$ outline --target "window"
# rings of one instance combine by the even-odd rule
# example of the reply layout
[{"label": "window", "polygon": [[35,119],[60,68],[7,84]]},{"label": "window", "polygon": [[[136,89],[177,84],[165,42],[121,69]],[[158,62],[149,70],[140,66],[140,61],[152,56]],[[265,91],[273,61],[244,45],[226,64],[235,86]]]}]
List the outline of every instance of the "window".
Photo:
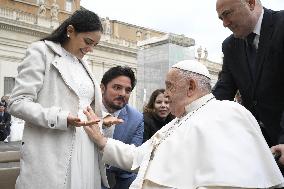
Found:
[{"label": "window", "polygon": [[11,93],[14,87],[15,83],[15,78],[13,77],[4,77],[4,94],[6,95]]},{"label": "window", "polygon": [[65,9],[67,11],[72,12],[72,0],[66,0]]}]

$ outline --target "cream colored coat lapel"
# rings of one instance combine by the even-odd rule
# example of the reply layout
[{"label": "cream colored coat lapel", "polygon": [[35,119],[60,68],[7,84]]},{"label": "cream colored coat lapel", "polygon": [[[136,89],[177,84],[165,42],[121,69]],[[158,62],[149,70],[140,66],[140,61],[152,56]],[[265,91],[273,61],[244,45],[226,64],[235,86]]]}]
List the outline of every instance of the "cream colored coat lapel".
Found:
[{"label": "cream colored coat lapel", "polygon": [[[59,44],[51,42],[52,41],[45,41],[45,42],[56,54],[54,60],[50,63],[56,68],[57,68],[60,74],[64,81],[75,94],[76,94],[74,90],[68,82],[73,80],[69,79],[71,78],[64,78],[62,74],[61,75],[61,70],[66,66],[65,61],[65,59],[63,55],[62,48]],[[87,72],[92,81],[94,85],[95,90],[95,103],[92,107],[98,116],[101,117],[102,115],[101,110],[100,110],[102,106],[102,99],[99,85],[93,76],[93,74],[91,70],[89,68],[88,63],[83,60],[80,60],[80,61]],[[71,75],[67,75],[64,77],[71,77]]]}]

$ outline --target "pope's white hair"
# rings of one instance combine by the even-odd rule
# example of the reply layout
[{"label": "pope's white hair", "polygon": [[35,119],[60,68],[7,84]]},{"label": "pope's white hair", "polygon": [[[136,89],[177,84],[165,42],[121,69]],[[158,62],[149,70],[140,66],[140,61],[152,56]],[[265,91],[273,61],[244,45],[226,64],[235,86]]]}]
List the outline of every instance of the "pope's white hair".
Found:
[{"label": "pope's white hair", "polygon": [[185,79],[190,80],[188,79],[193,79],[197,84],[197,88],[200,92],[205,93],[211,93],[211,82],[210,78],[207,77],[203,75],[192,72],[179,69],[175,69],[178,71],[179,76]]}]

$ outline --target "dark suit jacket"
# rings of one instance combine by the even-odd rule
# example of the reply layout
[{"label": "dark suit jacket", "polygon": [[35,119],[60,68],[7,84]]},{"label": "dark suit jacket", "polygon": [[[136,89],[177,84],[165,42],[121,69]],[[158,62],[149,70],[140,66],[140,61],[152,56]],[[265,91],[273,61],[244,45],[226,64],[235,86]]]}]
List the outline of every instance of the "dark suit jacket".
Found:
[{"label": "dark suit jacket", "polygon": [[[135,146],[139,146],[142,144],[143,140],[144,123],[142,114],[132,107],[128,105],[126,105],[120,112],[117,118],[121,118],[125,121],[121,124],[117,125],[116,124],[113,136],[114,139],[119,140],[127,144],[134,144]],[[111,167],[109,171],[115,173],[116,177],[124,178],[124,182],[128,182],[126,178],[128,178],[132,181],[130,183],[135,179],[136,175],[137,174],[127,172],[117,168],[113,167]]]},{"label": "dark suit jacket", "polygon": [[156,113],[145,112],[144,114],[143,112],[144,122],[144,127],[143,142],[145,142],[151,138],[154,134],[164,126],[174,119],[175,117],[171,114],[168,115],[165,120],[164,120],[155,114]]},{"label": "dark suit jacket", "polygon": [[249,110],[250,110],[257,120],[263,123],[265,131],[267,134],[267,140],[270,146],[279,143],[284,143],[284,134],[280,125],[280,120],[283,115],[284,105],[284,11],[273,11],[264,8],[264,14],[262,22],[259,42],[256,60],[256,78],[253,82],[246,55],[245,48],[245,40],[234,38],[233,35],[229,36],[223,43],[222,48],[224,55],[223,65],[220,77],[215,86],[213,92],[217,99],[224,100],[233,100],[237,90],[240,91],[242,98],[242,104]]},{"label": "dark suit jacket", "polygon": [[1,132],[1,140],[3,140],[8,136],[10,135],[11,118],[11,116],[8,112],[4,112],[4,114],[2,117],[0,114],[0,123],[5,125],[5,129],[2,131]]}]

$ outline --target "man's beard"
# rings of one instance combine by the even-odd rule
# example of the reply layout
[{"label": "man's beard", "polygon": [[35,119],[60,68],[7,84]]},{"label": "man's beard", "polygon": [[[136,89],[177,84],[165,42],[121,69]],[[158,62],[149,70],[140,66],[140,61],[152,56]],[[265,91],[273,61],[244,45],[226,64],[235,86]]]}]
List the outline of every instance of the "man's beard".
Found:
[{"label": "man's beard", "polygon": [[111,109],[115,110],[116,111],[122,109],[126,104],[121,105],[123,106],[116,105],[112,103],[108,103],[107,106]]},{"label": "man's beard", "polygon": [[116,111],[122,109],[127,103],[123,97],[119,97],[115,99],[119,99],[123,100],[123,104],[121,105],[117,105],[115,104],[111,101],[105,100],[106,105],[108,108]]}]

